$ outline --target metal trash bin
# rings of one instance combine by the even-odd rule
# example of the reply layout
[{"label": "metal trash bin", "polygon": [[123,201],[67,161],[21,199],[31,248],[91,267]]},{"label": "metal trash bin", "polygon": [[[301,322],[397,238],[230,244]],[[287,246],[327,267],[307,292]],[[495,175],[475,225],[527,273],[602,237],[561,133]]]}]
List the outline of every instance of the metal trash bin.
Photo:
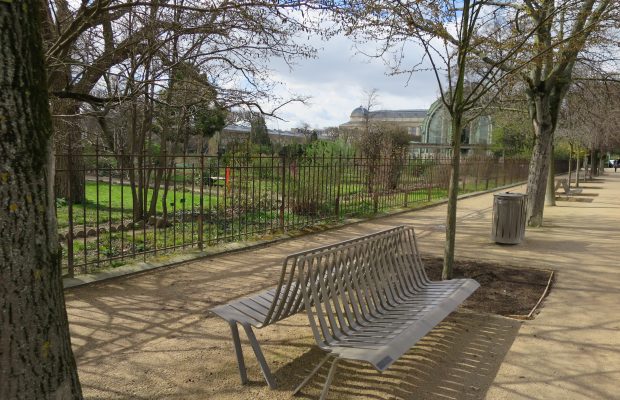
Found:
[{"label": "metal trash bin", "polygon": [[494,195],[492,232],[491,239],[497,243],[508,244],[518,244],[523,240],[525,232],[526,216],[526,195],[519,193],[511,193],[507,192]]}]

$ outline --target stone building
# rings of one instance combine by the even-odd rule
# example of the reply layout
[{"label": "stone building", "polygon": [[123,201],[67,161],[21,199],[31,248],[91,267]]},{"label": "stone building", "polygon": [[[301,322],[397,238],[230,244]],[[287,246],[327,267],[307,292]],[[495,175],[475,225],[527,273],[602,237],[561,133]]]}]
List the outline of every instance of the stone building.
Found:
[{"label": "stone building", "polygon": [[369,111],[361,106],[351,112],[349,121],[339,126],[342,128],[364,128],[367,119],[373,122],[381,122],[392,123],[407,129],[407,131],[412,137],[412,142],[420,142],[422,139],[422,132],[421,127],[428,110],[422,109],[386,110]]},{"label": "stone building", "polygon": [[[415,156],[423,156],[433,154],[449,154],[451,148],[450,144],[451,138],[451,120],[449,114],[445,109],[440,98],[433,103],[429,109],[379,110],[370,112],[361,106],[351,112],[349,121],[340,125],[340,128],[363,128],[368,120],[372,122],[383,122],[392,123],[406,128],[411,136],[411,154]],[[471,154],[477,151],[486,152],[492,141],[492,121],[490,115],[482,115],[469,122],[464,128],[461,134],[461,147],[464,154]]]}]

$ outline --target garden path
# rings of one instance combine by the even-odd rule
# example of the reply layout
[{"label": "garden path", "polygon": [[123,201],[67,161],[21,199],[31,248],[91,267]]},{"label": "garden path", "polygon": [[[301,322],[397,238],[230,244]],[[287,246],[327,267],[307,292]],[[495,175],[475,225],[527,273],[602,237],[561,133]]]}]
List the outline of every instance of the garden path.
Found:
[{"label": "garden path", "polygon": [[[460,310],[443,322],[383,375],[365,366],[344,362],[332,385],[330,399],[617,399],[617,384],[620,380],[620,268],[617,251],[620,241],[620,173],[608,172],[599,179],[583,184],[583,194],[545,210],[545,227],[527,230],[525,242],[516,246],[498,246],[489,240],[492,211],[492,193],[459,200],[457,240],[457,257],[519,266],[552,268],[557,271],[555,286],[535,320],[525,322]],[[289,399],[291,390],[322,356],[314,347],[304,314],[256,332],[280,386],[272,392],[264,384],[255,360],[248,356],[250,385],[240,386],[227,324],[205,312],[209,307],[272,286],[277,279],[278,265],[284,254],[402,224],[412,224],[417,230],[422,252],[435,255],[442,254],[445,204],[308,235],[262,247],[215,256],[163,269],[67,290],[66,298],[74,349],[86,398],[99,399]],[[322,383],[320,378],[306,389],[300,398],[316,398]]]}]

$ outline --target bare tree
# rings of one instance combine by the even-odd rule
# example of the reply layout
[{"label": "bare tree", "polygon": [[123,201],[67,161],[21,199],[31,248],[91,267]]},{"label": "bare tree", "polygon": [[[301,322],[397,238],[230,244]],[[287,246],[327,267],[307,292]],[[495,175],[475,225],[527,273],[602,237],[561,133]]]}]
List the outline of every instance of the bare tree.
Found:
[{"label": "bare tree", "polygon": [[531,47],[524,48],[520,55],[528,61],[520,76],[526,87],[526,93],[530,115],[535,135],[534,146],[528,174],[528,225],[533,226],[540,226],[543,222],[545,192],[553,191],[552,179],[548,177],[553,155],[552,150],[553,136],[557,126],[562,102],[574,79],[575,67],[587,52],[588,48],[604,49],[609,33],[607,25],[612,21],[617,10],[612,0],[603,0],[573,1],[558,3],[547,0],[514,2],[505,5],[513,21],[512,25],[516,31],[529,31],[531,36]]},{"label": "bare tree", "polygon": [[[441,101],[451,120],[451,166],[446,223],[446,239],[442,277],[449,280],[452,276],[456,231],[456,205],[459,187],[459,171],[461,151],[461,135],[464,127],[484,111],[487,103],[499,93],[505,77],[515,70],[503,67],[515,53],[515,47],[503,53],[493,62],[481,62],[473,50],[482,45],[488,36],[505,32],[504,26],[499,26],[483,12],[494,2],[475,0],[468,0],[457,4],[450,1],[431,2],[417,1],[401,1],[397,2],[381,1],[336,2],[332,8],[342,21],[345,32],[354,35],[361,42],[378,43],[378,52],[370,55],[387,61],[392,73],[411,74],[427,67],[433,71],[440,89]],[[424,60],[407,64],[407,51],[409,43],[420,45],[424,49],[426,64]]]},{"label": "bare tree", "polygon": [[0,2],[0,128],[0,262],[2,266],[0,270],[0,399],[81,399],[82,395],[71,345],[62,287],[54,197],[52,192],[53,172],[48,161],[51,157],[51,124],[37,0],[27,0],[19,2]]},{"label": "bare tree", "polygon": [[[277,56],[290,65],[297,57],[311,57],[314,49],[295,43],[296,35],[311,28],[294,11],[304,2],[240,1],[205,2],[197,0],[182,0],[139,2],[124,0],[97,0],[89,2],[73,2],[66,0],[47,0],[42,14],[46,16],[44,27],[46,55],[55,120],[57,150],[64,153],[70,145],[75,158],[58,157],[63,169],[80,170],[80,153],[85,141],[80,132],[80,115],[94,115],[100,122],[104,144],[116,157],[121,168],[129,173],[134,207],[134,219],[146,219],[155,210],[160,185],[166,185],[165,154],[187,148],[187,126],[193,106],[216,110],[244,107],[269,115],[274,114],[280,106],[265,110],[265,102],[282,105],[302,98],[274,99],[268,61]],[[70,194],[74,202],[84,200],[83,178],[66,173],[60,176],[56,189],[59,196],[66,197]],[[135,174],[149,165],[160,165],[153,174]],[[161,145],[159,154],[148,154],[149,142]],[[154,195],[148,200],[149,187],[154,187]]]},{"label": "bare tree", "polygon": [[617,131],[617,127],[620,120],[618,113],[620,109],[620,83],[612,81],[605,81],[605,77],[596,74],[591,79],[576,82],[567,95],[560,111],[562,118],[559,123],[557,131],[560,140],[566,141],[571,148],[571,152],[576,151],[578,154],[580,149],[587,149],[589,154],[591,173],[596,174],[602,173],[599,169],[601,155],[616,148],[620,145],[620,135]]},{"label": "bare tree", "polygon": [[[610,0],[599,0],[556,2],[548,0],[522,1],[471,1],[470,6],[485,6],[480,21],[486,21],[488,28],[473,41],[468,53],[473,56],[470,65],[493,66],[508,74],[517,72],[524,87],[531,121],[535,134],[533,152],[528,175],[528,224],[532,226],[542,225],[545,192],[547,188],[551,144],[562,100],[573,80],[575,65],[595,58],[600,60],[600,53],[614,59],[608,50],[614,44],[612,30],[618,18],[617,2]],[[445,40],[450,45],[457,47],[462,45],[461,40],[453,35],[455,24],[463,18],[459,14],[447,19],[444,11],[465,9],[464,4],[450,1],[442,2],[417,1],[382,2],[362,2],[369,17],[362,19],[363,23],[350,23],[351,30],[362,29],[380,31],[391,39],[390,44],[401,43],[403,39],[416,37],[411,28]],[[394,58],[398,66],[406,61],[406,57],[398,56]],[[360,9],[358,1],[350,7]]]}]

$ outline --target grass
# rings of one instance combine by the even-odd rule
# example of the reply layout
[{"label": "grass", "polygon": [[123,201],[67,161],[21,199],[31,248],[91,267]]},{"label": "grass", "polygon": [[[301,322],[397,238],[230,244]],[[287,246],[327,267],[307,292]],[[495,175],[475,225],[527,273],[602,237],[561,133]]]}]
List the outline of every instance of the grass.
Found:
[{"label": "grass", "polygon": [[[126,185],[90,182],[86,182],[85,190],[86,200],[85,204],[73,204],[73,223],[77,230],[80,225],[91,226],[96,225],[97,221],[101,223],[120,223],[123,219],[132,219],[133,200],[130,186]],[[190,190],[179,189],[175,190],[171,188],[168,193],[166,200],[169,213],[173,210],[192,210],[192,204],[194,209],[200,209],[200,195]],[[65,202],[58,201],[57,209],[58,229],[67,229],[69,220],[69,208]],[[207,208],[210,202],[216,204],[217,197],[209,194],[204,196],[203,207]],[[157,212],[162,214],[163,208],[161,196],[164,191],[160,190],[157,205]],[[147,196],[147,204],[149,204],[153,194],[153,190],[149,188]]]},{"label": "grass", "polygon": [[[205,211],[210,211],[203,221],[203,240],[205,245],[241,240],[270,234],[281,229],[280,220],[281,188],[276,180],[248,182],[244,191],[232,195],[223,187],[209,189],[205,185],[203,205]],[[321,196],[330,197],[322,202],[309,213],[297,213],[293,210],[295,187],[289,187],[285,194],[284,226],[288,229],[298,229],[335,220],[341,220],[351,217],[364,218],[387,212],[396,208],[417,208],[447,197],[447,189],[440,187],[420,187],[415,180],[404,179],[404,187],[401,191],[382,194],[376,200],[363,183],[343,183],[340,187],[340,205],[336,216],[336,201],[337,185],[333,182],[319,181]],[[105,232],[96,237],[74,239],[73,252],[76,265],[87,264],[83,272],[91,272],[105,266],[115,267],[152,254],[170,253],[179,249],[196,246],[199,238],[197,221],[169,220],[174,224],[167,228],[155,228],[149,225],[145,228],[122,232]],[[118,223],[132,219],[132,203],[131,187],[117,184],[86,182],[86,204],[73,205],[74,230],[95,227],[97,220],[106,228],[108,223]],[[167,197],[168,211],[198,211],[200,204],[200,194],[183,188],[171,188]],[[503,184],[503,180],[477,181],[467,176],[464,186],[460,184],[459,193],[465,193],[489,189]],[[60,201],[56,208],[60,230],[68,228],[68,207]],[[158,214],[164,211],[160,199],[157,205]],[[313,190],[303,190],[305,196],[312,196]],[[148,190],[148,200],[152,195],[152,190]],[[224,208],[224,195],[226,195],[226,208]],[[66,255],[63,259],[66,267]],[[276,194],[276,187],[280,189]]]}]

